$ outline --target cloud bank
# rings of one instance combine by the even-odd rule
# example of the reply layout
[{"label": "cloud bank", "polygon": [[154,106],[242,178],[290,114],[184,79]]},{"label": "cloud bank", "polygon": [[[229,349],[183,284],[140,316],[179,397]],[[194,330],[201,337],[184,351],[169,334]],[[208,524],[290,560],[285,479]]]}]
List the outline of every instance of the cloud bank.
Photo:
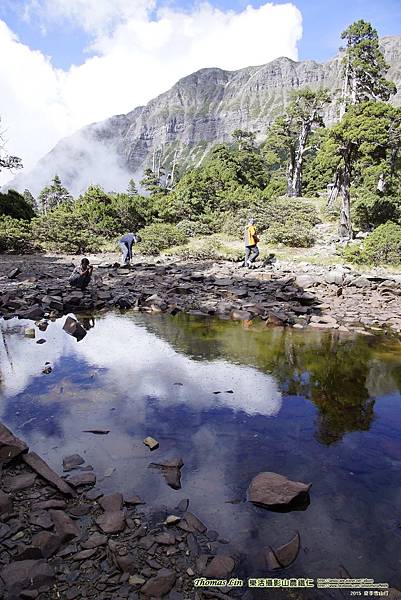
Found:
[{"label": "cloud bank", "polygon": [[[0,83],[1,93],[0,114],[6,134],[8,152],[22,157],[26,172],[62,138],[86,124],[104,119],[115,114],[126,113],[170,88],[178,79],[203,67],[217,67],[233,70],[251,65],[263,64],[282,55],[297,60],[297,43],[302,34],[302,15],[292,3],[276,5],[267,3],[258,8],[247,6],[242,12],[222,11],[205,2],[188,11],[167,6],[159,7],[151,0],[32,0],[25,7],[24,18],[34,20],[45,32],[48,27],[60,27],[67,20],[88,34],[91,40],[87,59],[80,65],[73,65],[67,70],[57,69],[52,65],[51,58],[23,44],[4,22],[0,20],[0,54],[8,59],[0,62]],[[0,185],[12,177],[4,171],[0,176]]]}]

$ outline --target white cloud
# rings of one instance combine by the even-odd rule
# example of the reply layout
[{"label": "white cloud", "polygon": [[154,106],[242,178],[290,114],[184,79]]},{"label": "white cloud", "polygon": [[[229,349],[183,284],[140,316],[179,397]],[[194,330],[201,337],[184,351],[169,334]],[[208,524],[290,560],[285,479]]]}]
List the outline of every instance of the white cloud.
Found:
[{"label": "white cloud", "polygon": [[[7,129],[8,151],[22,157],[26,171],[61,138],[86,124],[129,111],[169,88],[180,78],[203,67],[218,67],[233,70],[250,65],[262,64],[283,55],[297,60],[297,43],[302,33],[302,19],[299,11],[292,3],[277,5],[268,3],[258,8],[247,6],[242,12],[222,11],[206,3],[193,8],[190,12],[168,7],[161,8],[154,14],[153,0],[113,0],[44,0],[40,3],[36,0],[28,5],[26,11],[27,18],[38,18],[38,23],[45,27],[61,25],[65,18],[92,34],[91,55],[81,66],[72,65],[68,71],[54,68],[49,58],[21,43],[4,22],[0,21],[0,55],[9,58],[0,62],[0,77],[1,95],[0,114]],[[2,172],[0,183],[4,183],[9,174]]]}]

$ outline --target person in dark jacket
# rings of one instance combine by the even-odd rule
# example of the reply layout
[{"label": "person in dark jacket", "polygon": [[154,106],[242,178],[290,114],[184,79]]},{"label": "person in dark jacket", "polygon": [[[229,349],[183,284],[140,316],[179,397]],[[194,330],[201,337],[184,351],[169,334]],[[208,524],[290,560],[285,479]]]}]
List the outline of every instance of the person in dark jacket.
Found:
[{"label": "person in dark jacket", "polygon": [[93,267],[87,258],[82,258],[80,266],[75,267],[73,272],[69,278],[69,282],[72,287],[76,287],[82,290],[86,289],[92,277]]},{"label": "person in dark jacket", "polygon": [[119,240],[119,244],[122,254],[122,260],[124,265],[128,265],[132,257],[132,248],[134,244],[139,243],[140,239],[138,235],[133,233],[127,233]]}]

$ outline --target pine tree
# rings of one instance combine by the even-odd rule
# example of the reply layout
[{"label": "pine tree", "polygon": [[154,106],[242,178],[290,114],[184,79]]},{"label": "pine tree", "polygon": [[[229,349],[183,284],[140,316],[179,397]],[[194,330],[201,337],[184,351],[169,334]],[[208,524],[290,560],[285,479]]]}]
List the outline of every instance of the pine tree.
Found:
[{"label": "pine tree", "polygon": [[135,180],[132,177],[129,181],[127,190],[127,194],[130,196],[134,196],[138,195],[138,191]]},{"label": "pine tree", "polygon": [[341,36],[347,43],[343,60],[344,76],[342,95],[341,117],[344,113],[347,105],[370,100],[379,100],[388,101],[391,95],[395,94],[397,90],[394,83],[386,80],[385,76],[389,68],[380,49],[378,34],[371,24],[362,20],[358,20],[346,29]]},{"label": "pine tree", "polygon": [[73,197],[67,189],[61,185],[61,181],[57,173],[54,177],[50,186],[46,186],[40,193],[38,198],[40,207],[42,211],[46,214],[50,210],[60,205],[65,204],[69,204],[73,201]]},{"label": "pine tree", "polygon": [[285,154],[287,161],[287,195],[291,197],[298,197],[302,195],[302,172],[305,155],[311,148],[308,143],[312,132],[317,128],[324,126],[322,114],[325,105],[331,100],[327,90],[313,91],[307,88],[294,93],[290,102],[284,114],[276,119],[269,132],[266,147],[267,152],[273,150],[279,154]]},{"label": "pine tree", "polygon": [[31,206],[34,211],[38,210],[37,209],[37,204],[36,200],[32,194],[28,189],[25,189],[22,195],[27,203],[28,204]]}]

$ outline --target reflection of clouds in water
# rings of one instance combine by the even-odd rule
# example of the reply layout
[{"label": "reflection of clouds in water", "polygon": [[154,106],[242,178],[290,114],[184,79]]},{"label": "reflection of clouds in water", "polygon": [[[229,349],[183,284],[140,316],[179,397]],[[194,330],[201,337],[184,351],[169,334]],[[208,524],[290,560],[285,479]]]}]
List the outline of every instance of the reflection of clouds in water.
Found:
[{"label": "reflection of clouds in water", "polygon": [[[107,389],[112,390],[113,397],[119,394],[136,401],[136,419],[145,420],[147,397],[156,397],[171,405],[181,403],[205,409],[215,406],[225,406],[234,410],[242,410],[250,414],[276,415],[281,407],[281,395],[274,379],[252,368],[233,365],[223,360],[208,362],[194,361],[182,354],[176,352],[170,345],[127,318],[113,316],[96,321],[96,325],[79,344],[62,330],[64,319],[50,324],[46,332],[37,332],[37,336],[47,339],[46,344],[39,345],[32,339],[23,337],[24,328],[30,323],[13,320],[3,322],[2,327],[7,346],[8,354],[3,343],[0,348],[1,370],[4,396],[15,395],[24,390],[35,377],[40,376],[44,363],[48,361],[57,368],[57,364],[69,356],[106,370],[101,375],[103,389],[99,389],[97,376],[94,380],[94,390],[85,390],[86,400],[92,399],[97,402],[108,399]],[[21,335],[8,333],[17,325],[21,328]],[[234,394],[224,393],[229,389],[234,389]],[[178,381],[184,386],[174,386]],[[222,391],[217,396],[212,391]]]},{"label": "reflection of clouds in water", "polygon": [[[62,331],[63,318],[62,323],[50,323],[45,333],[36,329],[36,338],[32,339],[24,336],[25,328],[34,326],[32,321],[12,319],[6,321],[0,321],[0,328],[2,336],[0,338],[0,357],[1,393],[6,397],[20,393],[30,384],[33,378],[41,375],[45,362],[49,362],[53,365],[57,363],[61,357],[65,357],[74,352],[73,344],[77,342]],[[37,344],[36,341],[41,338],[48,340],[43,344]]]},{"label": "reflection of clouds in water", "polygon": [[[149,333],[145,328],[137,326],[133,321],[116,317],[110,317],[97,322],[96,328],[90,331],[88,343],[80,345],[78,349],[87,362],[106,369],[105,378],[109,385],[120,390],[125,396],[139,398],[149,396],[163,397],[163,403],[174,404],[183,403],[206,409],[216,405],[244,411],[251,414],[276,415],[281,407],[281,396],[274,378],[249,367],[233,365],[223,360],[208,362],[194,361],[182,354],[178,353],[166,342]],[[231,388],[235,394],[223,393]],[[215,396],[212,391],[222,391]],[[184,386],[173,386],[179,382]]]}]

